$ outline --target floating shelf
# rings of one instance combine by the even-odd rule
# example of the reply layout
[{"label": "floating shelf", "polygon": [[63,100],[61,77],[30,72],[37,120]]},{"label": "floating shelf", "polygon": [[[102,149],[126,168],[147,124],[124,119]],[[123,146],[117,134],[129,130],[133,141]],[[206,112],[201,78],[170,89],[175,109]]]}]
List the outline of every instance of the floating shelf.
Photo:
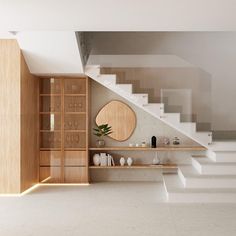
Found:
[{"label": "floating shelf", "polygon": [[61,96],[61,94],[40,94],[40,96]]},{"label": "floating shelf", "polygon": [[115,147],[105,147],[101,148],[93,147],[89,148],[89,150],[94,151],[202,151],[206,150],[206,148],[202,146],[173,146],[170,145],[166,146],[160,146],[156,148],[144,147],[129,147],[125,146]]},{"label": "floating shelf", "polygon": [[122,166],[118,165],[116,166],[89,166],[90,169],[176,169],[177,167],[177,165],[175,164],[157,165],[152,165],[144,164],[142,165],[138,165],[126,166],[128,165]]}]

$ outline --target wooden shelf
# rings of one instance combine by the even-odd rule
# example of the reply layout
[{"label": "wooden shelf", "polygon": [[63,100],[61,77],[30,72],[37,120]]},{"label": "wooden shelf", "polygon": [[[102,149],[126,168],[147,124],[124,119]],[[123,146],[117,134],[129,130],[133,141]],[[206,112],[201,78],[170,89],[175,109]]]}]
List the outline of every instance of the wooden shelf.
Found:
[{"label": "wooden shelf", "polygon": [[40,96],[61,96],[61,94],[40,94]]},{"label": "wooden shelf", "polygon": [[86,130],[63,130],[66,132],[86,132]]},{"label": "wooden shelf", "polygon": [[64,94],[64,96],[86,96],[86,94]]},{"label": "wooden shelf", "polygon": [[59,148],[40,148],[40,151],[61,151],[61,149]]},{"label": "wooden shelf", "polygon": [[61,132],[61,130],[40,130],[40,132]]},{"label": "wooden shelf", "polygon": [[69,115],[78,114],[86,114],[86,112],[65,112],[65,114],[71,114]]},{"label": "wooden shelf", "polygon": [[151,165],[145,164],[147,165],[142,164],[144,165],[138,165],[126,166],[128,165],[122,166],[119,165],[115,166],[89,166],[90,169],[176,169],[177,167],[177,165],[175,164],[157,165]]},{"label": "wooden shelf", "polygon": [[89,150],[94,151],[202,151],[206,150],[206,148],[202,146],[174,146],[169,145],[165,146],[160,146],[156,148],[144,147],[129,147],[125,146],[115,147],[105,147],[101,148],[93,147],[89,148]]},{"label": "wooden shelf", "polygon": [[86,151],[86,148],[64,148],[65,151]]},{"label": "wooden shelf", "polygon": [[51,111],[49,112],[39,112],[39,114],[49,114],[47,115],[54,114],[61,114],[61,112],[55,112]]}]

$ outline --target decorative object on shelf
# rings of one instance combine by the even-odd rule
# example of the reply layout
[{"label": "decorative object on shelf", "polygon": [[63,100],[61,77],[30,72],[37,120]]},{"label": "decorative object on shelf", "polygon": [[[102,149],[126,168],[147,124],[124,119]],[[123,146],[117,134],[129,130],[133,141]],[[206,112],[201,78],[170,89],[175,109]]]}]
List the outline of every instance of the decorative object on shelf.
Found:
[{"label": "decorative object on shelf", "polygon": [[129,147],[134,147],[134,144],[133,143],[129,143]]},{"label": "decorative object on shelf", "polygon": [[131,166],[133,162],[132,158],[130,157],[128,157],[127,162],[128,166]]},{"label": "decorative object on shelf", "polygon": [[105,141],[103,140],[103,136],[104,137],[112,133],[111,128],[112,127],[107,125],[109,124],[104,124],[97,126],[97,128],[92,129],[96,132],[93,134],[95,135],[100,138],[96,141],[96,146],[99,147],[104,147],[105,145]]},{"label": "decorative object on shelf", "polygon": [[110,137],[115,140],[121,142],[127,140],[132,134],[136,126],[136,116],[133,110],[126,104],[120,101],[111,101],[102,108],[98,113],[96,117],[96,123],[98,126],[102,124],[108,124],[113,127],[112,128],[113,132],[109,134],[109,138]]},{"label": "decorative object on shelf", "polygon": [[105,153],[100,153],[100,165],[103,166],[107,166],[108,162],[107,154]]},{"label": "decorative object on shelf", "polygon": [[158,154],[156,151],[155,157],[153,159],[152,163],[153,165],[157,165],[160,164],[160,159],[158,158]]},{"label": "decorative object on shelf", "polygon": [[99,166],[101,161],[100,158],[100,154],[94,154],[93,157],[93,163],[95,166]]},{"label": "decorative object on shelf", "polygon": [[156,148],[157,142],[157,140],[155,136],[152,136],[151,141],[151,146],[152,148]]},{"label": "decorative object on shelf", "polygon": [[173,145],[179,145],[180,143],[180,139],[177,137],[176,136],[173,140]]},{"label": "decorative object on shelf", "polygon": [[123,166],[125,165],[125,159],[126,158],[122,157],[120,159],[120,165]]},{"label": "decorative object on shelf", "polygon": [[146,142],[142,142],[141,146],[144,147],[148,147],[148,144]]},{"label": "decorative object on shelf", "polygon": [[109,153],[107,156],[107,165],[110,166],[115,166],[115,163],[113,158]]},{"label": "decorative object on shelf", "polygon": [[139,144],[137,143],[134,145],[137,147],[139,147]]}]

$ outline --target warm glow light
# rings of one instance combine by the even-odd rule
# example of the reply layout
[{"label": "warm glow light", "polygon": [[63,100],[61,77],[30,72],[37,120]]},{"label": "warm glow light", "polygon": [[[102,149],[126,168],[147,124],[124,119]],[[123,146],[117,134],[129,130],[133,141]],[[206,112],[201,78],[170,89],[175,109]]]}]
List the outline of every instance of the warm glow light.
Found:
[{"label": "warm glow light", "polygon": [[[56,183],[50,184],[52,183],[40,183],[38,184],[37,184],[28,189],[23,192],[19,194],[0,194],[0,197],[20,197],[25,195],[33,191],[37,188],[41,186],[87,186],[91,185],[88,183],[77,183],[79,184],[73,183]],[[48,179],[43,180],[45,181]]]},{"label": "warm glow light", "polygon": [[79,184],[73,183],[52,183],[54,184],[50,183],[42,183],[38,185],[43,186],[88,186],[91,184],[87,183],[77,183]]}]

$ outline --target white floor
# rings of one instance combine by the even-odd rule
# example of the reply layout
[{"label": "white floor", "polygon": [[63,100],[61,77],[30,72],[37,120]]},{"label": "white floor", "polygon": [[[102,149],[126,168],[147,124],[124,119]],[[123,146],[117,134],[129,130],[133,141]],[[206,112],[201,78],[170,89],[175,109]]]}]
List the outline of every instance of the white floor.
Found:
[{"label": "white floor", "polygon": [[0,236],[96,236],[158,236],[173,236],[236,236],[236,204],[173,204],[165,202],[165,198],[164,189],[162,183],[144,183],[99,183],[86,186],[40,186],[30,194],[20,197],[0,197]]}]

